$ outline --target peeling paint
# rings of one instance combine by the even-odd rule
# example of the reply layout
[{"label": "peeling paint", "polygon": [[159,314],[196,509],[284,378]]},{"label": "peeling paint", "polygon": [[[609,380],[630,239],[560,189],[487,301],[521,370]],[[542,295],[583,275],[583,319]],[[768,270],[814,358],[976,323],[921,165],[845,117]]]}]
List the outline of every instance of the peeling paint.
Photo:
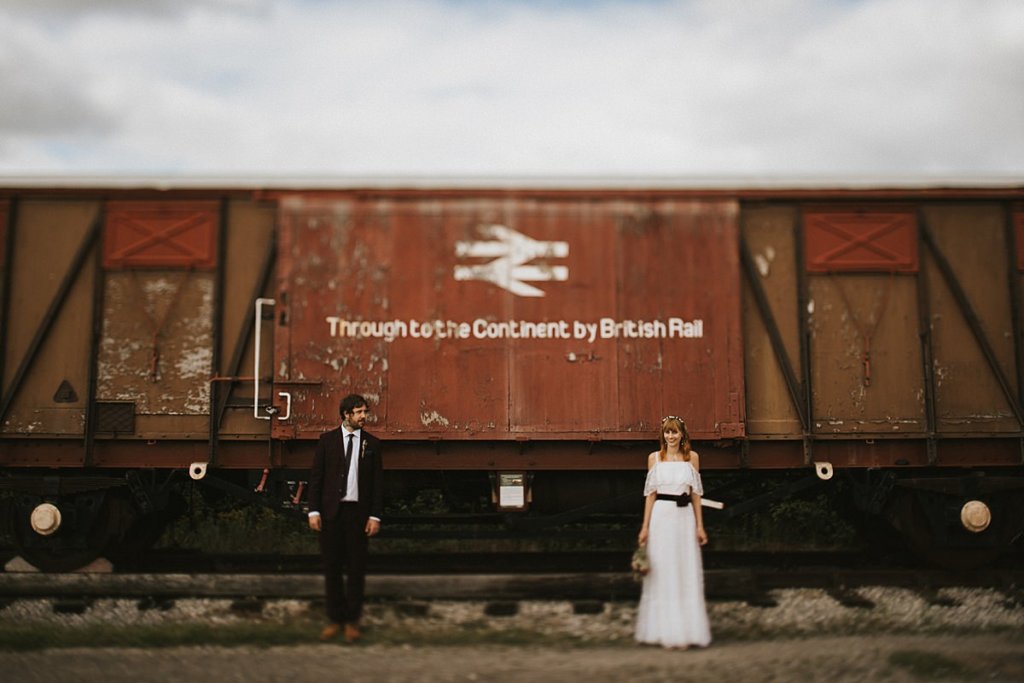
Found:
[{"label": "peeling paint", "polygon": [[421,424],[426,427],[436,424],[446,427],[450,425],[449,420],[444,417],[435,411],[432,411],[428,413],[423,412],[420,415]]},{"label": "peeling paint", "polygon": [[211,375],[212,361],[212,349],[204,347],[185,350],[182,355],[177,361],[176,366],[179,376],[184,379],[207,378]]},{"label": "peeling paint", "polygon": [[976,421],[998,420],[1013,418],[1012,413],[1008,412],[994,412],[996,413],[970,414],[961,417],[967,422]]},{"label": "peeling paint", "polygon": [[773,247],[769,245],[765,249],[763,254],[756,254],[754,257],[755,264],[760,274],[763,278],[769,276],[771,264],[774,261],[776,253]]},{"label": "peeling paint", "polygon": [[133,402],[139,415],[201,415],[209,412],[209,378],[212,371],[212,308],[214,284],[211,276],[197,273],[139,274],[116,272],[108,275],[97,367],[97,396],[99,400],[120,400]]}]

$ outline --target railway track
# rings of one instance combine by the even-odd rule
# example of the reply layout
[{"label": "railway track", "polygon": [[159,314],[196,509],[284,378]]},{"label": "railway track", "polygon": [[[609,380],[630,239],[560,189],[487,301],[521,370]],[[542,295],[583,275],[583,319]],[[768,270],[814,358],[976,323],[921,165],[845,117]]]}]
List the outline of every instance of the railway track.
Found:
[{"label": "railway track", "polygon": [[[466,551],[405,553],[399,552],[370,553],[370,573],[387,574],[499,574],[578,573],[619,572],[628,570],[631,552],[623,550],[599,551],[503,551],[481,552]],[[144,558],[123,565],[123,571],[150,573],[271,573],[277,572],[319,573],[321,564],[319,554],[210,554],[184,551],[149,552]],[[793,552],[705,551],[704,564],[706,569],[728,569],[746,567],[779,568],[826,566],[841,567],[880,566],[914,566],[910,558],[881,558],[856,551]]]},{"label": "railway track", "polygon": [[[430,552],[372,552],[369,557],[369,572],[381,574],[446,574],[515,573],[519,574],[620,572],[628,570],[631,554],[629,550],[548,551],[483,551],[462,550]],[[119,564],[117,571],[137,573],[320,573],[321,561],[319,554],[209,553],[185,550],[158,550]],[[747,568],[785,570],[807,568],[882,569],[923,569],[921,561],[908,553],[894,553],[856,549],[821,551],[759,551],[741,550],[729,551],[704,549],[703,562],[705,570]],[[989,567],[995,570],[1024,567],[1024,551],[1006,555]],[[14,555],[0,553],[0,566]]]},{"label": "railway track", "polygon": [[[628,570],[631,554],[630,550],[526,551],[509,549],[485,551],[468,550],[427,552],[372,552],[369,557],[369,572],[379,574],[498,574],[579,573],[620,572]],[[115,567],[99,570],[120,573],[187,574],[320,573],[321,561],[319,554],[277,553],[210,553],[193,550],[162,549],[149,551],[136,557],[117,561]],[[785,569],[807,567],[859,567],[912,568],[919,566],[913,557],[855,550],[821,551],[725,551],[704,549],[703,556],[705,570],[742,568]],[[996,568],[1024,567],[1024,554],[999,563]],[[13,548],[2,548],[0,552],[0,569],[18,555]]]},{"label": "railway track", "polygon": [[[369,598],[385,600],[478,600],[501,601],[532,600],[633,600],[639,596],[639,586],[628,573],[628,554],[620,552],[597,553],[540,553],[400,555],[373,555],[367,587]],[[193,598],[248,600],[300,599],[317,600],[323,596],[317,556],[212,556],[159,552],[129,570],[98,573],[0,572],[0,599],[48,598],[85,601],[110,598],[162,601]],[[756,606],[772,606],[774,590],[807,588],[825,591],[843,606],[870,607],[857,589],[875,586],[905,588],[938,605],[949,599],[940,591],[953,587],[979,588],[1000,591],[1008,603],[1024,605],[1024,571],[1014,557],[994,568],[957,573],[894,563],[884,564],[846,553],[707,553],[705,557],[705,587],[708,600],[743,601]]]}]

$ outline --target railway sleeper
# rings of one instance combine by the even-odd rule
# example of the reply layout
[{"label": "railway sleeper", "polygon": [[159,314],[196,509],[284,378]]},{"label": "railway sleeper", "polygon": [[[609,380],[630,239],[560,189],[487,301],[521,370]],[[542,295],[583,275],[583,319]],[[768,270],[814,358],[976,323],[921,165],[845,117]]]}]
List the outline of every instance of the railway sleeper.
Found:
[{"label": "railway sleeper", "polygon": [[176,599],[158,596],[147,596],[138,600],[137,607],[139,611],[157,610],[158,611],[169,611],[175,607]]},{"label": "railway sleeper", "polygon": [[252,597],[246,597],[232,601],[230,608],[232,612],[244,614],[259,614],[263,611],[267,601],[264,599]]},{"label": "railway sleeper", "polygon": [[949,595],[942,594],[939,587],[927,582],[922,582],[915,586],[911,586],[912,590],[927,603],[932,606],[953,608],[958,607],[963,603],[960,600]]},{"label": "railway sleeper", "polygon": [[70,597],[58,599],[53,601],[51,608],[55,614],[72,614],[77,615],[86,613],[91,608],[96,599],[89,597],[82,597],[80,598]]},{"label": "railway sleeper", "polygon": [[1007,609],[1014,610],[1024,608],[1024,591],[1016,587],[1001,588],[1001,592],[1004,594],[1005,598],[1000,604]]},{"label": "railway sleeper", "polygon": [[709,600],[726,601],[743,601],[753,607],[777,607],[778,603],[769,590],[759,579],[757,574],[750,570],[720,570],[713,573],[705,573],[706,594]]}]

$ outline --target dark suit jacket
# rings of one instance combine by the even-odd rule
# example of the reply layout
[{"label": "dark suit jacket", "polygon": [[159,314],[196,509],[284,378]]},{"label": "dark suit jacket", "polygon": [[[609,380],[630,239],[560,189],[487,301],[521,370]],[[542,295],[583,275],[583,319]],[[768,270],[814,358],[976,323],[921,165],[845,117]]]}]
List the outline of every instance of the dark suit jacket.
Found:
[{"label": "dark suit jacket", "polygon": [[[333,519],[337,516],[343,494],[339,493],[344,469],[344,450],[343,429],[339,427],[321,435],[316,448],[309,479],[309,512],[318,511],[324,519]],[[353,456],[360,458],[358,475],[359,507],[360,516],[367,518],[371,516],[381,518],[383,509],[382,442],[364,429],[361,435],[361,446]]]}]

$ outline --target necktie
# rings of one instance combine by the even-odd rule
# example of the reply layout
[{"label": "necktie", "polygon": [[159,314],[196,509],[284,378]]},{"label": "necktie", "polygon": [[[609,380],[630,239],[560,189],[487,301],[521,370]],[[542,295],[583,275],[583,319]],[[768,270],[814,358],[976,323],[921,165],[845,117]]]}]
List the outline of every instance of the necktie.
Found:
[{"label": "necktie", "polygon": [[343,500],[346,496],[348,486],[347,481],[350,469],[353,447],[354,433],[347,434],[347,441],[345,450],[344,465],[341,478],[340,496]]}]

